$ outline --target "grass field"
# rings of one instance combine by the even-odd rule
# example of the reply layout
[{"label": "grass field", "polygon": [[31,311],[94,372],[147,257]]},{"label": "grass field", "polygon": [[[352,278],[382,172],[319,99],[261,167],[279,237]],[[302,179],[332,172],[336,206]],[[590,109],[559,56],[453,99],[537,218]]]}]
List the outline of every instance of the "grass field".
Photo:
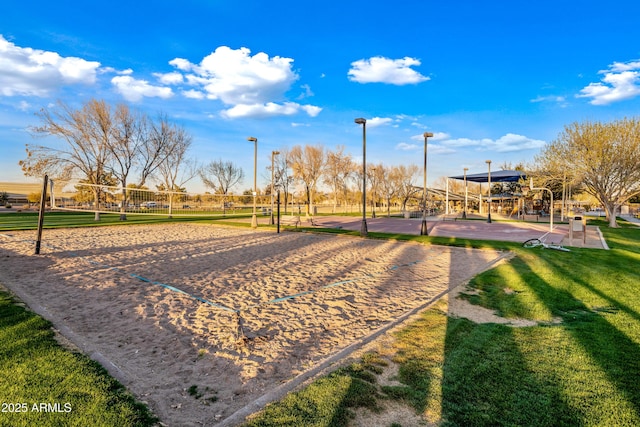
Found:
[{"label": "grass field", "polygon": [[[491,308],[504,317],[537,320],[538,326],[519,328],[496,324],[480,324],[447,315],[447,301],[442,301],[394,334],[392,342],[367,354],[360,360],[340,369],[276,403],[252,418],[246,426],[347,426],[363,408],[368,417],[377,417],[388,402],[401,402],[430,422],[445,426],[640,426],[640,268],[640,228],[629,226],[612,230],[599,223],[612,250],[574,249],[569,253],[538,249],[525,249],[513,243],[377,234],[373,236],[452,245],[508,249],[517,253],[512,260],[478,276],[469,285],[478,291],[463,296],[473,303]],[[60,425],[59,420],[72,421],[77,425],[151,425],[154,418],[93,363],[54,344],[48,323],[11,302],[7,295],[0,292],[0,376],[0,392],[3,402],[28,398],[28,402],[76,402],[77,412],[56,414],[56,418],[43,416],[34,423],[24,423],[25,416],[0,414],[0,425]],[[398,366],[395,385],[381,385],[380,374],[391,365]],[[1,214],[0,230],[18,221]],[[87,418],[79,418],[81,405],[86,405]],[[391,420],[386,425],[398,427],[403,424]],[[152,217],[149,221],[167,221]],[[92,421],[110,420],[101,424]]]},{"label": "grass field", "polygon": [[[465,297],[474,303],[494,309],[502,316],[536,320],[539,326],[517,328],[496,324],[476,324],[470,320],[448,317],[446,301],[441,302],[395,334],[392,344],[367,354],[361,361],[345,367],[268,407],[245,425],[250,426],[348,426],[356,408],[366,408],[374,418],[389,400],[404,402],[427,421],[448,426],[640,426],[640,274],[640,227],[609,229],[601,223],[611,250],[576,249],[569,253],[512,246],[517,256],[509,262],[480,275],[469,285],[479,291]],[[390,364],[398,364],[397,386],[381,386],[377,376]],[[477,246],[493,246],[492,242],[477,242]],[[422,237],[405,237],[420,241]]]},{"label": "grass field", "polygon": [[144,405],[138,402],[98,364],[85,356],[61,347],[55,339],[51,324],[28,310],[14,300],[5,292],[0,292],[0,405],[0,426],[151,426],[157,421]]}]

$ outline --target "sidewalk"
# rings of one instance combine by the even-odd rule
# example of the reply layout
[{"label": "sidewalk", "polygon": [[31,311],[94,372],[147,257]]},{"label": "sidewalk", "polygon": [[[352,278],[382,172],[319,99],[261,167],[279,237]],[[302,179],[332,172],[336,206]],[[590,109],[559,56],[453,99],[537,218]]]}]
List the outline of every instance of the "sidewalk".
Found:
[{"label": "sidewalk", "polygon": [[[564,246],[603,249],[609,249],[597,226],[587,226],[586,239],[582,232],[574,232],[573,240],[569,241],[569,225],[565,223],[555,225],[551,233],[549,227],[549,222],[497,221],[489,223],[485,220],[445,220],[441,217],[427,217],[427,227],[429,236],[518,242],[522,243],[535,237],[547,243],[561,244]],[[418,218],[407,219],[396,217],[366,218],[368,232],[376,232],[396,234],[420,235],[422,220]],[[350,216],[324,216],[318,215],[313,217],[313,226],[327,228],[337,228],[354,231],[360,231],[362,224],[362,218]],[[270,218],[258,216],[258,221],[260,225],[268,224]],[[311,226],[302,214],[301,219],[301,227]],[[251,220],[246,218],[239,221],[247,222]]]},{"label": "sidewalk", "polygon": [[[445,221],[437,217],[428,217],[427,222],[428,234],[431,236],[521,242],[534,238],[539,238],[547,243],[555,243],[567,246],[606,249],[608,248],[597,226],[587,226],[586,240],[583,244],[583,233],[576,232],[572,241],[569,241],[569,224],[554,225],[553,232],[550,232],[548,223],[534,223],[518,221],[508,222],[495,222],[489,223],[482,220],[467,220]],[[420,234],[422,219],[409,219],[379,217],[377,218],[367,218],[367,228],[369,232],[378,232],[416,235]],[[331,216],[324,217],[316,216],[313,221],[316,226],[330,228],[339,228],[356,231],[361,230],[362,218]]]},{"label": "sidewalk", "polygon": [[632,215],[622,215],[618,218],[621,218],[631,223],[633,223],[636,225],[640,226],[640,219],[635,217]]}]

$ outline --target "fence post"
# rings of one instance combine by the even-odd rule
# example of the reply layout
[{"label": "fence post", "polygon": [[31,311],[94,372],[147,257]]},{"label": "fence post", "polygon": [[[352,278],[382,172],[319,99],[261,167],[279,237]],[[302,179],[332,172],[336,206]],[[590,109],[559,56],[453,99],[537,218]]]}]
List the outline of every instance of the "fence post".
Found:
[{"label": "fence post", "polygon": [[44,178],[43,187],[41,195],[39,214],[38,224],[36,245],[35,250],[36,255],[40,254],[41,242],[43,223],[44,219],[44,215],[46,200],[48,181],[48,175],[45,175]]}]

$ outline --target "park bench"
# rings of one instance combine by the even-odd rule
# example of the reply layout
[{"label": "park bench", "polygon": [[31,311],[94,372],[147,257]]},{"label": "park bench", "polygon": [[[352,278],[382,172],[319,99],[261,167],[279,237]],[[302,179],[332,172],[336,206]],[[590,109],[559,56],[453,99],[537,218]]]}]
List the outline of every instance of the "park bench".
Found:
[{"label": "park bench", "polygon": [[294,226],[297,228],[301,221],[299,216],[291,215],[284,215],[280,217],[280,223],[281,225]]},{"label": "park bench", "polygon": [[526,221],[532,221],[539,222],[539,215],[535,214],[524,214],[523,216],[523,220]]},{"label": "park bench", "polygon": [[442,220],[444,221],[451,220],[456,221],[460,215],[458,214],[460,213],[451,213],[447,214],[443,214],[442,216]]}]

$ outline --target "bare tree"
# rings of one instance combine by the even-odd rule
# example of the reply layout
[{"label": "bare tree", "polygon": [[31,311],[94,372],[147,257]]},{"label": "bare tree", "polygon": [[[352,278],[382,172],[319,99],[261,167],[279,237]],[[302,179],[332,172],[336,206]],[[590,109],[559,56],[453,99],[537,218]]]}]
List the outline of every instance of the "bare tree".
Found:
[{"label": "bare tree", "polygon": [[193,159],[188,158],[187,155],[192,142],[191,136],[182,128],[175,128],[173,138],[173,147],[169,154],[158,166],[157,173],[161,177],[162,183],[165,187],[171,191],[169,198],[169,210],[171,214],[173,207],[174,198],[173,191],[181,191],[182,187],[189,181],[199,174],[199,168],[197,162]]},{"label": "bare tree", "polygon": [[396,181],[397,189],[397,195],[400,199],[402,206],[402,210],[405,211],[408,200],[416,193],[415,179],[418,177],[419,169],[417,165],[400,165],[393,168],[393,177]]},{"label": "bare tree", "polygon": [[[75,110],[63,102],[59,101],[55,110],[42,109],[38,114],[43,124],[31,128],[34,135],[58,137],[66,143],[62,148],[55,148],[38,145],[27,145],[27,158],[19,162],[26,176],[36,176],[45,172],[55,176],[68,178],[77,173],[90,184],[98,185],[104,183],[107,173],[107,165],[112,155],[109,149],[109,140],[111,136],[111,115],[105,113],[110,110],[105,102],[92,99],[79,110]],[[99,187],[92,187],[96,206],[100,201],[100,192]],[[100,213],[95,212],[95,220],[100,220]]]},{"label": "bare tree", "polygon": [[384,197],[387,207],[387,216],[390,217],[390,208],[392,200],[397,196],[398,192],[398,186],[399,180],[395,168],[389,167],[382,167],[381,178],[379,184],[380,195]]},{"label": "bare tree", "polygon": [[373,209],[372,213],[375,213],[375,208],[377,205],[377,200],[380,198],[379,189],[381,183],[384,178],[384,167],[381,162],[379,165],[369,164],[367,167],[367,171],[368,179],[370,183],[372,192],[371,193],[371,198]]},{"label": "bare tree", "polygon": [[346,211],[348,186],[348,180],[353,171],[352,166],[353,162],[350,154],[344,154],[345,146],[338,146],[335,151],[328,151],[326,155],[326,165],[324,169],[324,183],[330,186],[333,196],[333,213],[335,213],[337,207],[339,194],[343,196],[344,208]]},{"label": "bare tree", "polygon": [[302,182],[305,188],[306,202],[306,213],[308,216],[312,208],[314,195],[318,182],[321,177],[325,160],[324,148],[320,145],[313,146],[309,145],[302,147],[298,145],[293,147],[289,153],[289,162],[293,171],[294,177]]},{"label": "bare tree", "polygon": [[609,123],[592,122],[574,123],[566,127],[556,140],[544,148],[536,160],[541,169],[557,175],[568,172],[584,184],[587,192],[597,198],[604,207],[610,227],[617,227],[616,214],[621,205],[636,195],[640,194],[640,120],[626,118]]},{"label": "bare tree", "polygon": [[244,177],[244,173],[242,169],[229,161],[216,160],[209,163],[200,168],[199,173],[201,179],[206,187],[210,188],[214,191],[223,195],[223,212],[226,213],[226,197],[230,189],[241,182]]},{"label": "bare tree", "polygon": [[128,203],[127,196],[127,189],[129,182],[130,175],[134,170],[137,165],[140,153],[148,140],[148,129],[146,116],[131,111],[127,105],[120,103],[112,114],[109,105],[105,104],[103,113],[106,117],[110,117],[111,127],[110,132],[111,136],[107,140],[107,146],[111,154],[110,161],[107,165],[107,169],[119,182],[121,187],[120,208],[120,220],[127,220],[125,210]]},{"label": "bare tree", "polygon": [[278,150],[281,153],[276,158],[274,167],[275,171],[274,175],[276,188],[281,188],[284,195],[284,209],[286,215],[287,209],[290,187],[292,186],[294,179],[290,172],[288,160],[289,158],[289,150],[286,148],[282,148]]}]

